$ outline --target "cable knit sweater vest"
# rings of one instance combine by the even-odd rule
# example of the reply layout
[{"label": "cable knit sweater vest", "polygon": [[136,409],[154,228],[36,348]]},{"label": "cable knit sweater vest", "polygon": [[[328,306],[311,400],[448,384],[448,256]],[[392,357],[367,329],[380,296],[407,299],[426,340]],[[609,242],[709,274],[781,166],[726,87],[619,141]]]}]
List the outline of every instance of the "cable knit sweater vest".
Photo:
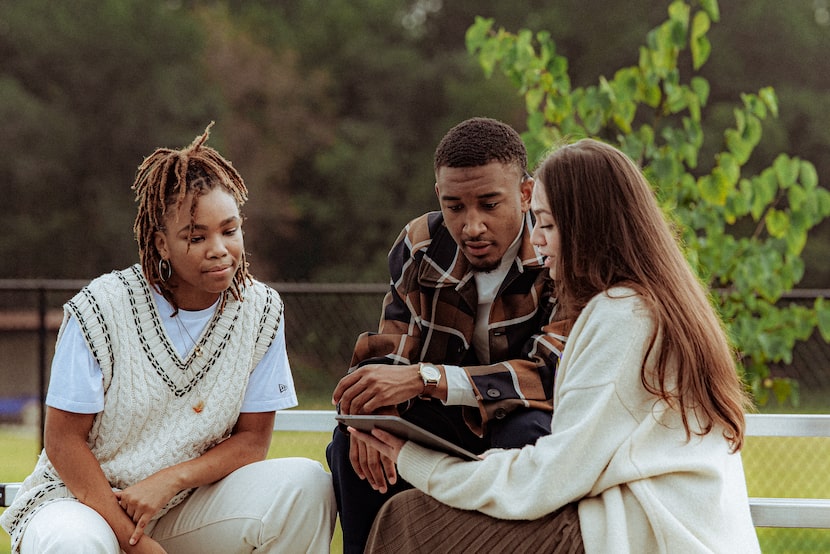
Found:
[{"label": "cable knit sweater vest", "polygon": [[[167,337],[148,283],[143,276],[139,265],[96,278],[64,306],[64,324],[71,314],[77,319],[90,350],[102,369],[105,395],[105,408],[95,419],[87,442],[114,490],[124,488],[166,467],[197,457],[228,436],[237,420],[250,374],[271,344],[281,323],[283,304],[275,290],[255,281],[244,289],[243,303],[230,297],[222,313],[217,311],[187,358],[182,359]],[[11,534],[15,552],[27,522],[38,508],[49,502],[72,497],[43,451],[34,471],[25,481],[12,506],[3,513],[0,522]],[[191,491],[178,493],[155,517],[159,517],[186,498]]]}]

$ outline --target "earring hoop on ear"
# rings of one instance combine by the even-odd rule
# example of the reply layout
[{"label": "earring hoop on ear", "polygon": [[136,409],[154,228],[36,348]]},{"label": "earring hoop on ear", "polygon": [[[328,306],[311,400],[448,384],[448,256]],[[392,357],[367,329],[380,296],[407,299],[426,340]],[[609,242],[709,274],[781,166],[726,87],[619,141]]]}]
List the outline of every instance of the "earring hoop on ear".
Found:
[{"label": "earring hoop on ear", "polygon": [[172,266],[169,260],[163,259],[159,259],[158,269],[159,277],[162,282],[166,282],[172,275]]}]

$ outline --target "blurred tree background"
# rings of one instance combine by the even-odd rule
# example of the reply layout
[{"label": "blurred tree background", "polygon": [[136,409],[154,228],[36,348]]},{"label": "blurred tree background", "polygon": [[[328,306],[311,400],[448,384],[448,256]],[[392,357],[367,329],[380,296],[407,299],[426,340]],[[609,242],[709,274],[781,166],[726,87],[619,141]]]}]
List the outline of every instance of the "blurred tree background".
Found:
[{"label": "blurred tree background", "polygon": [[[477,15],[493,18],[504,29],[548,30],[569,63],[573,85],[581,87],[636,61],[645,33],[665,18],[668,1],[518,0],[508,3],[489,0],[249,0],[183,1],[161,0],[79,0],[68,2],[0,0],[0,191],[5,199],[7,232],[0,234],[0,278],[89,278],[137,260],[131,229],[134,211],[130,187],[137,166],[154,148],[186,146],[213,119],[216,123],[210,142],[239,168],[250,190],[245,237],[255,275],[268,281],[386,281],[385,254],[402,225],[413,216],[435,207],[431,154],[442,135],[455,123],[475,115],[492,116],[525,130],[524,100],[503,76],[486,79],[475,58],[466,51],[463,36]],[[750,162],[763,169],[781,152],[813,161],[825,188],[830,177],[830,0],[732,0],[721,3],[721,21],[710,30],[713,55],[701,72],[711,85],[706,134],[715,138],[711,151],[717,150],[740,93],[772,85],[779,96],[780,116],[764,122],[764,139]],[[830,287],[830,228],[826,223],[813,231],[803,255],[808,268],[800,287]]]}]

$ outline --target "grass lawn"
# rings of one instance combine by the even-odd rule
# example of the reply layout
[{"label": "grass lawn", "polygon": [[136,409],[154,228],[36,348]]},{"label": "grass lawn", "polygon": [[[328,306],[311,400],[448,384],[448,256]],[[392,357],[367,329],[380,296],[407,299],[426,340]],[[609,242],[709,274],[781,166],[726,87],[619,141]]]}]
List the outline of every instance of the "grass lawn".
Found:
[{"label": "grass lawn", "polygon": [[[830,438],[789,438],[749,437],[743,452],[749,495],[754,496],[797,496],[830,498],[830,481],[826,478],[830,471]],[[31,470],[36,459],[37,437],[32,431],[23,432],[11,429],[0,429],[0,481],[21,481]],[[783,553],[790,554],[823,553],[830,552],[830,530],[774,529],[758,529],[762,550],[766,554]],[[274,437],[268,457],[301,456],[315,459],[326,465],[324,451],[330,437],[328,433],[279,432]],[[332,553],[342,552],[342,540],[338,524],[332,544]],[[0,554],[9,554],[9,536],[0,530]]]}]

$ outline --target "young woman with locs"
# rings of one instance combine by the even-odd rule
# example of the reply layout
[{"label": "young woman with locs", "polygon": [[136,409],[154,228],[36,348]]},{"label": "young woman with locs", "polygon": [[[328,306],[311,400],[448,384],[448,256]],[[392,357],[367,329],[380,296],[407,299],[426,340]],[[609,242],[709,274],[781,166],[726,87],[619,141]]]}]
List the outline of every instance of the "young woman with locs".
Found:
[{"label": "young woman with locs", "polygon": [[240,209],[248,197],[241,175],[217,151],[205,145],[210,127],[183,150],[158,149],[140,165],[133,185],[138,211],[134,226],[140,264],[96,278],[66,304],[53,362],[48,394],[43,453],[12,504],[0,517],[0,523],[11,535],[13,553],[175,553],[328,552],[336,511],[330,477],[318,462],[302,458],[266,459],[272,435],[275,412],[298,404],[286,353],[283,305],[278,293],[250,276],[245,256]]}]

